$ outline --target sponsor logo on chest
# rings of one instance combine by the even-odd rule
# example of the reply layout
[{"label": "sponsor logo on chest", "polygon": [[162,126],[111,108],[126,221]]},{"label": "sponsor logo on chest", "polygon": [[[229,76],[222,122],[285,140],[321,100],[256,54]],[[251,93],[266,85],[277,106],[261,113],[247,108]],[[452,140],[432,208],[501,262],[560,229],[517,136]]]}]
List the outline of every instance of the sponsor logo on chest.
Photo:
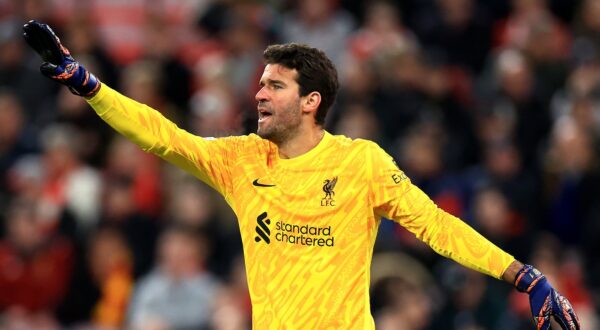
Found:
[{"label": "sponsor logo on chest", "polygon": [[267,244],[271,243],[273,236],[276,241],[289,244],[305,246],[324,247],[333,247],[335,244],[335,238],[332,234],[332,230],[331,226],[314,226],[307,224],[300,225],[284,221],[279,221],[275,222],[275,229],[272,231],[270,226],[271,222],[266,211],[257,216],[257,225],[255,228],[256,233],[255,242],[263,242]]}]

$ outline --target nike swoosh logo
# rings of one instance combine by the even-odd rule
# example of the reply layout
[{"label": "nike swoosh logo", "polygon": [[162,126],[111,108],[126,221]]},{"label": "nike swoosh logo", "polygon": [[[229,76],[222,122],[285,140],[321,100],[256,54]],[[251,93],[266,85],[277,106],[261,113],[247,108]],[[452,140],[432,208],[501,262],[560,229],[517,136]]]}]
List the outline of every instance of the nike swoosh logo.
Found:
[{"label": "nike swoosh logo", "polygon": [[274,187],[277,185],[267,184],[259,183],[258,180],[260,179],[256,179],[251,183],[255,186],[260,187]]}]

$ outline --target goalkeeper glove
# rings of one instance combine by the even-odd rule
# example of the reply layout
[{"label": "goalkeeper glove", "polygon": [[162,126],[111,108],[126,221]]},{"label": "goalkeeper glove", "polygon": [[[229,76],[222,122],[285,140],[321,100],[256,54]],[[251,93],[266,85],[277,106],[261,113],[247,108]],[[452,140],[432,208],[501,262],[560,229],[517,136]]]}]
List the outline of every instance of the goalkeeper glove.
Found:
[{"label": "goalkeeper glove", "polygon": [[534,321],[538,330],[546,330],[550,328],[550,318],[552,315],[560,325],[562,329],[569,330],[576,330],[580,329],[580,323],[569,301],[555,290],[548,282],[544,275],[532,266],[525,264],[517,274],[514,284],[519,291],[529,293],[530,305]]},{"label": "goalkeeper glove", "polygon": [[23,26],[23,35],[28,44],[41,56],[44,62],[40,68],[41,72],[46,76],[67,86],[71,92],[77,95],[87,97],[92,96],[97,92],[101,85],[100,81],[80,64],[74,60],[70,54],[69,50],[62,45],[59,39],[48,25],[32,20]]}]

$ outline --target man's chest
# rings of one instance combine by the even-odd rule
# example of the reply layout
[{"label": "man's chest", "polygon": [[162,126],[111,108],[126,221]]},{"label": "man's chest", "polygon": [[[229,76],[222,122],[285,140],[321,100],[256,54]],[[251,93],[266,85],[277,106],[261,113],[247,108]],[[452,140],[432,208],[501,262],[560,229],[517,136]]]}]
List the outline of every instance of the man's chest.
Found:
[{"label": "man's chest", "polygon": [[263,249],[273,249],[290,256],[312,255],[316,252],[324,249],[330,252],[334,252],[342,247],[357,241],[369,242],[369,228],[373,229],[374,221],[368,198],[368,187],[364,175],[360,174],[360,169],[335,166],[327,166],[316,169],[298,170],[264,170],[246,171],[236,186],[237,192],[234,206],[239,221],[240,229],[247,252],[258,252]]}]

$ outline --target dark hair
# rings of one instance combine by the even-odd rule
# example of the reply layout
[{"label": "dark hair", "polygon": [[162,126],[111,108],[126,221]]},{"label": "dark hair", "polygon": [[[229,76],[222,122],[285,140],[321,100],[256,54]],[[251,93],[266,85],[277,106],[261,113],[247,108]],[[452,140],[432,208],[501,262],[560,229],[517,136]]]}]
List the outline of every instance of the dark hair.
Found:
[{"label": "dark hair", "polygon": [[315,119],[317,124],[323,125],[327,113],[329,109],[333,104],[335,100],[339,86],[338,78],[336,68],[323,51],[302,44],[292,43],[271,45],[264,50],[263,57],[265,64],[279,64],[291,69],[295,69],[298,73],[296,80],[300,87],[300,96],[305,96],[314,91],[321,93],[321,103],[316,113]]}]

